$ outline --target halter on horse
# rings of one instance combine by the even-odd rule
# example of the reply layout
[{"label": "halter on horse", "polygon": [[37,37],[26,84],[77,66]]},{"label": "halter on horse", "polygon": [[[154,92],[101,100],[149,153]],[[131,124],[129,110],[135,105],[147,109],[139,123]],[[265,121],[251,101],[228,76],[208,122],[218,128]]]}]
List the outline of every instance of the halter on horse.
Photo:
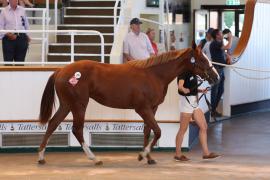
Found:
[{"label": "halter on horse", "polygon": [[[215,83],[219,78],[218,74],[204,54],[198,49],[194,43],[192,48],[177,51],[173,51],[141,61],[132,61],[128,63],[119,65],[103,64],[91,61],[81,61],[68,65],[63,68],[58,70],[50,76],[44,91],[41,102],[40,115],[39,121],[43,124],[49,122],[47,130],[39,149],[39,164],[45,164],[44,155],[45,149],[49,138],[56,128],[65,118],[70,111],[73,115],[73,133],[81,145],[89,159],[94,160],[96,164],[103,164],[92,152],[89,147],[85,142],[83,136],[83,131],[86,108],[88,104],[89,98],[92,98],[101,104],[112,108],[133,109],[139,114],[144,121],[144,149],[139,155],[138,160],[142,160],[145,156],[150,164],[154,164],[155,162],[150,155],[151,150],[161,136],[161,131],[155,119],[155,114],[159,105],[163,102],[170,82],[174,80],[179,74],[189,71],[202,77],[211,83]],[[54,91],[56,91],[60,105],[54,116],[50,119],[52,112],[54,101]],[[154,138],[149,142],[151,129],[154,133]]]}]

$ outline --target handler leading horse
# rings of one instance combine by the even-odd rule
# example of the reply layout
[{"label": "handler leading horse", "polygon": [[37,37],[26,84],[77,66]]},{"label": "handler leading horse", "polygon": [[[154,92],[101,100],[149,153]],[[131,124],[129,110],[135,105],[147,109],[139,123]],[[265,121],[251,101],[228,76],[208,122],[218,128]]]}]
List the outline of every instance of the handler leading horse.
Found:
[{"label": "handler leading horse", "polygon": [[[68,65],[63,68],[58,70],[50,76],[44,91],[41,102],[40,115],[39,119],[42,124],[49,122],[47,130],[39,149],[39,164],[45,164],[44,153],[48,140],[51,135],[68,114],[71,111],[73,115],[73,127],[72,131],[84,150],[89,159],[94,160],[97,165],[102,163],[92,152],[89,147],[85,142],[83,136],[83,132],[86,108],[88,104],[89,97],[106,106],[114,108],[133,109],[139,114],[144,121],[144,149],[139,155],[138,160],[142,160],[146,156],[148,164],[155,164],[155,160],[152,159],[150,155],[151,148],[154,146],[161,135],[161,131],[154,117],[158,107],[164,100],[168,88],[168,84],[178,75],[187,71],[191,71],[205,79],[211,83],[218,81],[219,77],[216,71],[205,55],[197,48],[195,43],[193,43],[193,48],[190,48],[178,51],[173,51],[142,61],[132,61],[122,65],[103,64],[91,61],[81,61]],[[54,103],[55,89],[59,99],[60,105],[57,111],[50,120]],[[154,133],[154,137],[149,143],[149,137],[152,129]]]}]

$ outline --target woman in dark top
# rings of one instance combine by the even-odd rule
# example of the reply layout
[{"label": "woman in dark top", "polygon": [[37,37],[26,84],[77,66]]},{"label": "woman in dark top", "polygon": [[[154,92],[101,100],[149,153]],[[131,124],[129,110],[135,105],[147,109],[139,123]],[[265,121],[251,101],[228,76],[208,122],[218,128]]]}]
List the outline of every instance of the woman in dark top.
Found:
[{"label": "woman in dark top", "polygon": [[203,159],[211,159],[219,157],[219,155],[214,153],[210,153],[208,149],[207,140],[207,125],[205,117],[203,111],[198,107],[197,96],[199,92],[204,93],[208,92],[207,91],[206,89],[198,89],[197,85],[198,85],[197,77],[191,73],[188,72],[178,76],[177,82],[178,80],[178,91],[180,95],[180,103],[179,101],[180,109],[180,122],[181,124],[176,137],[176,153],[174,159],[177,161],[188,161],[189,159],[181,153],[181,147],[185,133],[188,127],[190,121],[194,120],[200,129],[199,134],[200,144],[201,142],[203,153]]}]

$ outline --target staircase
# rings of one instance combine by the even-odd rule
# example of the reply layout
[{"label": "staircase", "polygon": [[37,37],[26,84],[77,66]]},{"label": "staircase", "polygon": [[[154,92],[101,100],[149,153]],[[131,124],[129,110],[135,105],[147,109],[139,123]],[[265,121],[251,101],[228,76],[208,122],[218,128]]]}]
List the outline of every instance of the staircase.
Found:
[{"label": "staircase", "polygon": [[[98,31],[102,33],[104,37],[105,47],[105,62],[109,64],[109,57],[114,39],[114,29],[113,25],[114,21],[114,12],[115,0],[70,0],[69,6],[65,7],[64,14],[64,21],[62,25],[58,25],[58,30],[94,30]],[[56,62],[54,61],[62,62],[68,62],[72,58],[68,55],[71,51],[70,41],[71,41],[70,35],[57,35],[56,43],[49,44],[48,62]],[[86,54],[100,54],[101,50],[100,37],[97,35],[75,35],[74,38],[75,45],[74,50],[75,53]],[[74,59],[75,61],[88,59],[101,62],[101,56],[83,56],[75,55]],[[119,8],[117,13],[119,16]]]}]

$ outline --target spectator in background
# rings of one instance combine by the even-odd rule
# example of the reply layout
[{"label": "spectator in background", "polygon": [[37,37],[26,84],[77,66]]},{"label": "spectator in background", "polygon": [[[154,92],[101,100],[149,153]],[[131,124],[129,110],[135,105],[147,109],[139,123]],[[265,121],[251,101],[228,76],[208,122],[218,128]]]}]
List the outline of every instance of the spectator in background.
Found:
[{"label": "spectator in background", "polygon": [[[17,0],[19,1],[19,5],[25,7],[26,6],[30,7],[34,7],[34,3],[33,5],[29,0]],[[2,3],[2,6],[5,7],[8,5],[8,1],[10,0],[0,0],[0,3]]]},{"label": "spectator in background", "polygon": [[232,55],[239,41],[239,38],[235,36],[233,36],[232,35],[231,31],[228,29],[224,29],[222,33],[224,37],[224,40],[225,38],[228,42],[228,37],[229,35],[232,36],[232,44],[230,49],[227,50],[227,59],[228,59],[227,61],[232,63]]},{"label": "spectator in background", "polygon": [[[219,29],[215,29],[214,31],[213,29],[212,36],[213,40],[210,46],[211,60],[214,62],[225,64],[227,64],[231,62],[226,62],[225,54],[225,50],[227,50],[231,48],[232,41],[232,37],[231,34],[228,34],[228,44],[225,46],[224,47],[223,41],[223,37],[222,33]],[[213,118],[214,120],[217,116],[221,116],[221,114],[216,111],[216,109],[224,91],[224,83],[225,79],[224,72],[224,66],[216,65],[214,65],[220,77],[220,81],[211,88],[211,106],[212,110],[211,115]]]},{"label": "spectator in background", "polygon": [[176,38],[174,30],[172,31],[170,31],[170,42],[171,40],[170,45],[170,50],[176,50]]},{"label": "spectator in background", "polygon": [[208,58],[210,60],[211,60],[210,45],[211,44],[213,39],[211,35],[214,29],[213,28],[209,28],[206,34],[206,39],[205,37],[206,43],[205,43],[203,39],[200,44],[201,44],[203,54],[204,52],[205,54]]},{"label": "spectator in background", "polygon": [[198,48],[199,46],[202,50],[207,42],[212,40],[212,38],[211,33],[212,33],[214,29],[213,28],[209,28],[207,32],[206,33],[205,38],[201,40],[198,46]]},{"label": "spectator in background", "polygon": [[149,27],[147,31],[146,32],[146,33],[152,45],[153,50],[154,50],[156,56],[158,53],[158,48],[156,43],[154,42],[155,38],[155,33],[154,29],[150,28]]},{"label": "spectator in background", "polygon": [[[4,60],[6,62],[23,62],[25,59],[26,54],[30,40],[29,36],[25,33],[15,33],[7,32],[9,33],[0,34],[0,36],[2,39],[2,44]],[[9,0],[9,5],[2,10],[0,16],[0,29],[3,30],[27,30],[29,29],[29,25],[25,12],[24,8],[20,6],[18,6],[18,0]]]},{"label": "spectator in background", "polygon": [[129,32],[125,38],[124,43],[123,56],[124,54],[124,62],[130,61],[133,60],[142,60],[146,59],[155,54],[150,41],[146,34],[142,32],[140,26],[143,23],[137,18],[133,18],[130,22],[130,27],[131,31]]},{"label": "spectator in background", "polygon": [[8,6],[8,1],[6,0],[0,0],[0,2],[4,8],[5,7]]}]

